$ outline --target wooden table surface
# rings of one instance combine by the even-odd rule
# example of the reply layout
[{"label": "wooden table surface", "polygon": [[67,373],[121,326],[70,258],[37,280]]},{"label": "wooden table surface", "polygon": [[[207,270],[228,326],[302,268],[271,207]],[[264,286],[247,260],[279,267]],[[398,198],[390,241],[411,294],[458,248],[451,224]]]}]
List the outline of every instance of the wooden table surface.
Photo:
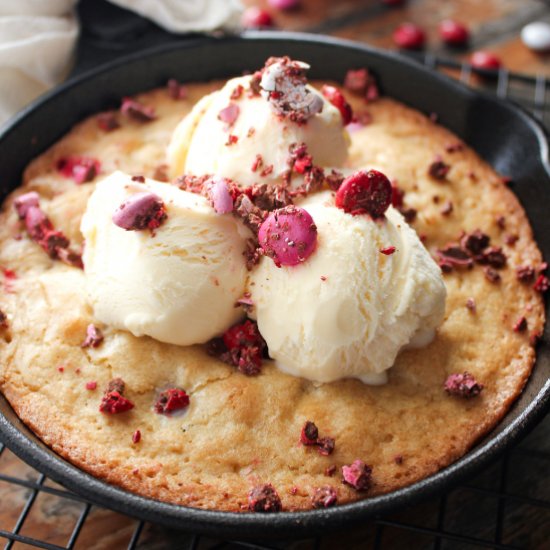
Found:
[{"label": "wooden table surface", "polygon": [[[372,522],[346,533],[321,539],[320,548],[370,548],[379,543],[381,548],[476,548],[463,542],[441,544],[429,534],[433,529],[487,540],[488,547],[495,540],[520,548],[550,548],[550,485],[548,471],[550,463],[550,418],[547,418],[521,447],[474,479],[444,496],[383,519],[416,526],[416,531],[391,526],[384,529],[383,538],[380,525]],[[395,27],[402,22],[411,21],[423,27],[428,35],[427,51],[447,58],[466,59],[470,51],[482,48],[496,53],[509,71],[550,77],[550,54],[537,54],[525,48],[519,37],[520,30],[528,22],[538,20],[550,21],[550,9],[542,0],[410,0],[399,7],[388,7],[380,0],[303,0],[301,9],[286,13],[269,8],[267,1],[243,0],[243,4],[263,6],[272,13],[278,28],[286,30],[316,32],[358,41],[389,49],[396,49],[391,37]],[[49,480],[44,484],[53,491],[39,493],[23,526],[21,534],[64,547],[84,506],[80,501],[61,497],[54,491],[63,489]],[[0,530],[11,531],[32,492],[27,486],[8,482],[9,477],[22,479],[31,485],[39,479],[39,473],[23,463],[7,449],[0,456]],[[76,549],[115,549],[128,547],[137,521],[117,513],[93,507],[76,542]],[[137,547],[159,549],[196,547],[192,537],[145,523]],[[451,49],[441,45],[437,30],[438,23],[444,18],[454,18],[467,25],[472,34],[467,49]],[[320,542],[304,541],[289,546],[297,550],[316,547]],[[201,537],[198,548],[219,547],[219,543]],[[499,494],[504,479],[506,492],[520,497],[504,500]],[[13,548],[31,548],[17,542]],[[241,548],[226,544],[223,548]]]}]

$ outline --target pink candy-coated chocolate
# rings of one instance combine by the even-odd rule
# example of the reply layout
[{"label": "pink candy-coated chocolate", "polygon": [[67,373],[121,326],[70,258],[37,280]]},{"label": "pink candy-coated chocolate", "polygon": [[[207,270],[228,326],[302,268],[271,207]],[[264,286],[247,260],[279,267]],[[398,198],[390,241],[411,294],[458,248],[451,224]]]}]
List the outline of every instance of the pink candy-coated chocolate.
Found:
[{"label": "pink candy-coated chocolate", "polygon": [[207,183],[211,201],[214,209],[219,214],[226,214],[232,212],[234,203],[227,182],[224,178],[213,178]]},{"label": "pink candy-coated chocolate", "polygon": [[271,257],[278,266],[293,266],[303,262],[314,252],[317,241],[317,229],[311,216],[306,210],[295,206],[288,206],[270,213],[260,227],[258,236],[260,244],[265,254]]},{"label": "pink candy-coated chocolate", "polygon": [[153,193],[148,192],[144,192],[134,195],[119,207],[114,213],[112,219],[116,225],[126,230],[132,230],[155,229],[160,226],[166,217],[163,200]]},{"label": "pink candy-coated chocolate", "polygon": [[268,0],[268,4],[272,7],[276,9],[283,10],[290,10],[295,9],[300,6],[302,0]]},{"label": "pink candy-coated chocolate", "polygon": [[17,197],[14,203],[14,207],[20,219],[25,219],[26,214],[30,207],[34,207],[39,208],[39,197],[38,193],[34,192],[28,192],[28,193],[21,195]]},{"label": "pink candy-coated chocolate", "polygon": [[239,106],[234,103],[229,103],[229,105],[221,110],[218,115],[218,119],[227,124],[230,125],[234,124],[239,115],[240,111]]}]

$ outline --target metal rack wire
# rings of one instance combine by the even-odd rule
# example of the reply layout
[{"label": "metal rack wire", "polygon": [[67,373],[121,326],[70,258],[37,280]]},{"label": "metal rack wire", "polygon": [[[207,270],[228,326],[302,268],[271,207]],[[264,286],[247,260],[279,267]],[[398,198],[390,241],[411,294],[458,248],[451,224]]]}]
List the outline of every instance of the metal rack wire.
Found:
[{"label": "metal rack wire", "polygon": [[[23,545],[51,550],[66,550],[91,547],[85,527],[93,523],[92,542],[97,543],[98,537],[111,535],[113,522],[124,527],[124,536],[106,548],[161,548],[259,550],[282,549],[300,550],[342,547],[379,549],[409,547],[442,550],[469,548],[491,548],[511,550],[521,548],[543,548],[550,538],[550,426],[550,415],[519,445],[475,478],[439,497],[398,513],[377,518],[336,538],[329,535],[303,541],[269,542],[221,541],[172,531],[97,508],[79,496],[51,482],[43,475],[27,467],[25,476],[9,474],[22,463],[0,442],[0,513],[2,509],[2,483],[5,491],[24,490],[23,506],[15,516],[14,525],[0,525],[0,540],[6,540],[5,550]],[[498,97],[515,101],[525,108],[546,125],[550,125],[550,103],[547,99],[547,83],[544,77],[534,78],[501,70],[495,73],[484,74],[485,79],[476,81],[476,85],[492,90]],[[44,496],[58,500],[57,509],[64,510],[64,517],[74,520],[72,524],[47,537],[41,536],[41,520],[32,517],[40,506],[37,501]],[[415,59],[436,70],[451,71],[464,83],[471,84],[476,72],[471,66],[427,54]],[[96,527],[94,516],[102,513],[109,518],[102,534]]]}]

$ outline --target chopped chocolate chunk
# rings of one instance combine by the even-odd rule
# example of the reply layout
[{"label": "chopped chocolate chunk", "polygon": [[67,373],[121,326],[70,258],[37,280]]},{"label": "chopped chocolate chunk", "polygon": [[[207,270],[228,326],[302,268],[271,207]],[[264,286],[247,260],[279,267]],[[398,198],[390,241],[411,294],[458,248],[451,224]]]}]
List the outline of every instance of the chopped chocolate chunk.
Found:
[{"label": "chopped chocolate chunk", "polygon": [[29,192],[24,194],[17,197],[14,202],[14,207],[17,214],[20,219],[24,220],[28,211],[30,207],[39,208],[39,197],[38,193],[34,192]]},{"label": "chopped chocolate chunk", "polygon": [[506,264],[507,260],[505,255],[500,247],[490,247],[483,252],[480,258],[476,258],[479,263],[487,264],[496,269],[502,269]]},{"label": "chopped chocolate chunk", "polygon": [[103,397],[99,408],[100,412],[110,414],[117,414],[125,412],[130,410],[134,408],[134,404],[129,400],[124,397],[116,391],[106,393]]},{"label": "chopped chocolate chunk", "polygon": [[328,477],[332,477],[336,472],[337,468],[335,465],[332,465],[325,468],[324,475]]},{"label": "chopped chocolate chunk", "polygon": [[353,215],[368,214],[374,219],[381,218],[391,204],[393,191],[391,184],[387,177],[379,171],[373,170],[369,170],[368,172],[360,171],[346,178],[341,185],[336,194],[335,203],[336,206]]},{"label": "chopped chocolate chunk", "polygon": [[188,191],[194,193],[198,194],[202,194],[205,186],[205,183],[211,179],[210,175],[197,176],[189,175],[183,175],[176,179],[175,183],[180,189]]},{"label": "chopped chocolate chunk", "polygon": [[324,437],[322,438],[318,438],[316,444],[318,448],[319,453],[324,456],[329,456],[334,451],[335,447],[335,439],[328,437]]},{"label": "chopped chocolate chunk", "polygon": [[140,442],[141,440],[141,433],[139,429],[132,434],[132,443],[136,444]]},{"label": "chopped chocolate chunk", "polygon": [[484,273],[486,278],[492,283],[497,283],[502,279],[496,270],[489,266],[488,266],[484,268]]},{"label": "chopped chocolate chunk", "polygon": [[243,220],[244,224],[256,234],[258,233],[260,226],[263,222],[267,214],[267,212],[256,206],[246,194],[242,194],[237,197],[234,206],[234,212]]},{"label": "chopped chocolate chunk", "polygon": [[292,199],[286,187],[278,185],[264,184],[255,184],[245,191],[256,207],[265,211],[272,211],[292,204]]},{"label": "chopped chocolate chunk", "polygon": [[66,178],[71,178],[78,184],[87,183],[93,181],[100,171],[101,166],[98,160],[90,157],[76,156],[70,156],[68,157],[57,159],[56,166],[57,170]]},{"label": "chopped chocolate chunk", "polygon": [[461,238],[460,245],[464,250],[468,251],[471,255],[476,256],[481,255],[484,250],[489,246],[490,241],[490,237],[478,229],[470,233],[465,235]]},{"label": "chopped chocolate chunk", "polygon": [[447,201],[440,211],[443,216],[448,216],[453,212],[454,208],[452,201]]},{"label": "chopped chocolate chunk", "polygon": [[128,231],[136,231],[148,229],[153,231],[159,227],[167,218],[166,209],[163,200],[152,192],[142,192],[132,196],[115,210],[112,217],[113,223],[119,227]]},{"label": "chopped chocolate chunk", "polygon": [[359,459],[357,459],[350,465],[344,465],[342,468],[343,482],[353,487],[359,491],[364,491],[370,489],[372,482],[372,468]]},{"label": "chopped chocolate chunk", "polygon": [[321,89],[321,93],[330,103],[340,111],[343,125],[349,124],[353,118],[353,113],[351,105],[346,100],[341,91],[336,87],[328,85],[323,85]]},{"label": "chopped chocolate chunk", "polygon": [[277,492],[271,484],[265,484],[254,487],[248,494],[248,509],[251,511],[265,513],[278,512],[282,510],[281,500]]},{"label": "chopped chocolate chunk", "polygon": [[476,314],[477,308],[474,298],[471,297],[467,299],[466,304],[466,308],[471,312]]},{"label": "chopped chocolate chunk", "polygon": [[110,132],[115,130],[119,128],[120,124],[114,112],[106,112],[104,113],[100,113],[97,117],[97,124],[100,129],[105,132]]},{"label": "chopped chocolate chunk", "polygon": [[86,348],[90,347],[93,348],[97,348],[103,342],[104,338],[102,331],[93,324],[88,324],[86,332],[86,337],[81,346],[82,348]]},{"label": "chopped chocolate chunk", "polygon": [[384,254],[385,255],[391,255],[395,253],[396,249],[396,247],[394,246],[390,246],[380,249],[380,253]]},{"label": "chopped chocolate chunk", "polygon": [[434,160],[430,165],[428,169],[428,174],[433,178],[440,181],[444,181],[450,169],[450,166],[441,160]]},{"label": "chopped chocolate chunk", "polygon": [[533,287],[537,292],[543,293],[547,292],[550,286],[550,280],[544,274],[540,274],[537,278]]},{"label": "chopped chocolate chunk", "polygon": [[312,496],[312,504],[314,508],[327,508],[332,506],[337,503],[337,493],[335,489],[331,486],[324,486],[316,489],[315,490]]},{"label": "chopped chocolate chunk", "polygon": [[469,372],[465,372],[462,374],[457,373],[449,375],[444,384],[444,390],[450,395],[468,398],[474,397],[479,395],[483,389],[484,386],[476,381],[474,377]]},{"label": "chopped chocolate chunk", "polygon": [[300,442],[304,445],[315,445],[319,436],[317,427],[314,423],[310,421],[306,421],[306,422],[302,428],[300,436]]},{"label": "chopped chocolate chunk", "polygon": [[516,332],[523,332],[527,330],[528,325],[527,320],[525,316],[521,316],[514,324],[513,327],[513,331]]},{"label": "chopped chocolate chunk", "polygon": [[188,95],[188,91],[186,87],[180,83],[174,78],[168,80],[167,84],[167,88],[168,94],[172,99],[177,100],[181,100],[186,99]]},{"label": "chopped chocolate chunk", "polygon": [[455,243],[450,243],[445,248],[436,250],[438,255],[444,264],[449,264],[453,267],[471,267],[473,264],[469,254],[459,245]]},{"label": "chopped chocolate chunk", "polygon": [[336,170],[332,169],[330,173],[325,175],[325,180],[329,188],[334,191],[337,191],[341,185],[344,179],[344,177],[342,173]]},{"label": "chopped chocolate chunk", "polygon": [[120,110],[122,114],[138,122],[145,123],[156,119],[155,111],[153,107],[145,105],[129,97],[123,98]]},{"label": "chopped chocolate chunk", "polygon": [[535,275],[535,271],[533,267],[529,265],[523,265],[525,266],[520,266],[516,268],[516,276],[519,281],[523,283],[530,283],[534,281]]},{"label": "chopped chocolate chunk", "polygon": [[223,122],[230,126],[234,124],[238,117],[240,112],[240,109],[238,105],[234,103],[229,103],[229,105],[222,109],[218,114],[218,119]]},{"label": "chopped chocolate chunk", "polygon": [[168,415],[172,412],[186,408],[189,405],[190,401],[189,397],[183,389],[177,388],[170,388],[162,392],[161,392],[153,407],[158,414],[163,414]]}]

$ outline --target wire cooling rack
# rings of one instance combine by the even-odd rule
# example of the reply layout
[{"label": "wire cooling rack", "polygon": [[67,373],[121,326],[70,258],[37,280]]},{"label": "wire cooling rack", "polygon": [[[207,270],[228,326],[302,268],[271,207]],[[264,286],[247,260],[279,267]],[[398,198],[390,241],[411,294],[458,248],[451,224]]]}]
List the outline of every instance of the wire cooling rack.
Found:
[{"label": "wire cooling rack", "polygon": [[[159,549],[178,548],[191,550],[216,549],[238,550],[253,549],[259,550],[280,549],[298,550],[343,548],[380,549],[406,548],[444,550],[476,548],[517,549],[550,548],[550,415],[545,420],[521,443],[476,477],[440,496],[394,514],[379,517],[345,533],[298,541],[273,542],[221,541],[167,529],[94,506],[23,463],[0,442],[0,541],[6,540],[5,548],[42,548],[53,550],[80,548],[137,549]],[[414,58],[437,71],[450,72],[464,82],[491,90],[499,97],[512,100],[524,107],[543,123],[550,124],[550,102],[547,98],[547,83],[544,77],[534,78],[501,70],[479,79],[470,65],[426,55]]]}]

